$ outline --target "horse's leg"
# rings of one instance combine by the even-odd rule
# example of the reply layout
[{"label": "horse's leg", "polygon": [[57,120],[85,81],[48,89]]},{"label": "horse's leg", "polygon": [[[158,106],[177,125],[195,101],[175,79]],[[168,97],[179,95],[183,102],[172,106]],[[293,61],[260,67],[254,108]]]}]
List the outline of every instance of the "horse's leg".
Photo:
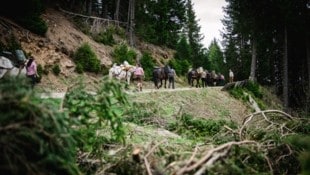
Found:
[{"label": "horse's leg", "polygon": [[167,83],[167,79],[166,77],[164,81],[165,85],[164,83],[165,88],[167,88],[166,83]]},{"label": "horse's leg", "polygon": [[130,77],[131,76],[127,75],[127,81],[128,87],[130,84]]},{"label": "horse's leg", "polygon": [[154,84],[156,89],[158,89],[158,78],[154,78]]},{"label": "horse's leg", "polygon": [[199,87],[201,87],[200,81],[200,78],[197,78],[197,87],[201,88]]},{"label": "horse's leg", "polygon": [[7,69],[0,68],[0,80],[3,76],[4,77],[5,74],[7,73]]},{"label": "horse's leg", "polygon": [[197,77],[196,82],[196,88],[200,87],[199,86],[199,79]]}]

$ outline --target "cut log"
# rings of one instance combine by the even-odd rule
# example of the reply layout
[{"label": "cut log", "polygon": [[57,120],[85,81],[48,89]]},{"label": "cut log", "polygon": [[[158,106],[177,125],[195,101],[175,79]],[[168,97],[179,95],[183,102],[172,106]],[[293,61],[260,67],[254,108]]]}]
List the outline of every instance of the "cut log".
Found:
[{"label": "cut log", "polygon": [[141,159],[140,155],[141,149],[137,148],[135,148],[132,153],[132,158],[135,162],[140,163],[141,161]]},{"label": "cut log", "polygon": [[230,83],[227,83],[221,90],[223,91],[232,89],[236,87],[242,87],[246,86],[249,82],[249,81],[247,78],[246,80],[238,81]]}]

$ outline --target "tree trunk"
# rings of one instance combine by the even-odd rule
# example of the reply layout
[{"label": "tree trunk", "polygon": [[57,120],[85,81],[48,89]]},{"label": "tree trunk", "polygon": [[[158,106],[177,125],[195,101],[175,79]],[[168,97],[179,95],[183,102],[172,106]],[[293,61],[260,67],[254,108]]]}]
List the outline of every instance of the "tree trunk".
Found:
[{"label": "tree trunk", "polygon": [[129,5],[129,13],[128,13],[130,17],[129,18],[129,42],[130,46],[134,46],[134,35],[133,37],[134,29],[134,24],[135,18],[134,20],[135,14],[135,0],[130,0]]},{"label": "tree trunk", "polygon": [[288,48],[287,29],[286,25],[285,24],[284,35],[284,44],[283,65],[283,95],[284,111],[288,111],[289,103],[288,84],[289,86],[288,79]]},{"label": "tree trunk", "polygon": [[72,0],[70,4],[70,9],[73,10],[75,6],[75,0]]},{"label": "tree trunk", "polygon": [[308,83],[307,94],[306,92],[307,96],[306,111],[307,113],[310,112],[310,105],[309,107],[310,103],[310,36],[309,32],[307,32],[306,41],[306,52],[307,62],[308,78]]},{"label": "tree trunk", "polygon": [[252,53],[251,68],[249,80],[254,81],[256,81],[256,70],[257,54],[257,45],[256,41],[257,43],[255,36],[252,41]]},{"label": "tree trunk", "polygon": [[88,0],[87,3],[87,13],[90,17],[92,14],[92,0]]},{"label": "tree trunk", "polygon": [[104,18],[109,18],[107,17],[108,11],[108,5],[107,0],[102,0],[102,12],[101,16]]},{"label": "tree trunk", "polygon": [[130,11],[132,2],[131,1],[133,0],[129,0],[128,7],[127,21],[127,24],[126,29],[128,33],[130,30],[130,20],[131,14],[130,16],[131,9]]},{"label": "tree trunk", "polygon": [[116,6],[114,19],[117,21],[119,21],[119,12],[120,0],[116,0]]}]

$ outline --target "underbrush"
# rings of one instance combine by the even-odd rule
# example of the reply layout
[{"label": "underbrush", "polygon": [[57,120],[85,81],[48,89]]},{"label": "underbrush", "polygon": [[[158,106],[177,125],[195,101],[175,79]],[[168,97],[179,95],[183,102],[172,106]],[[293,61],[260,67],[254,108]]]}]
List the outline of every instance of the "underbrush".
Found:
[{"label": "underbrush", "polygon": [[70,124],[70,118],[64,113],[60,112],[56,106],[49,102],[40,100],[31,89],[30,84],[26,79],[1,79],[0,88],[0,109],[1,113],[0,122],[0,151],[1,155],[0,164],[0,170],[1,174],[80,174],[75,158],[76,154],[76,143],[72,136],[74,131]]},{"label": "underbrush", "polygon": [[[269,110],[258,112],[245,116],[243,122],[239,124],[229,120],[219,119],[208,119],[194,116],[182,110],[172,112],[166,109],[168,102],[164,103],[166,108],[161,107],[162,101],[146,100],[142,102],[130,102],[123,92],[123,87],[116,82],[105,80],[98,84],[95,95],[89,92],[82,86],[74,86],[69,89],[64,100],[41,100],[32,90],[27,80],[1,80],[0,87],[0,101],[1,119],[0,126],[0,149],[2,157],[0,171],[6,174],[155,174],[290,174],[309,173],[310,131],[310,119],[295,118],[281,111]],[[148,94],[151,99],[159,96],[155,93],[154,97]],[[186,101],[181,100],[184,105]]]},{"label": "underbrush", "polygon": [[243,86],[238,86],[233,88],[228,91],[232,96],[238,99],[240,99],[246,103],[250,101],[250,99],[249,101],[250,95],[255,101],[259,107],[259,108],[263,110],[267,109],[268,104],[264,101],[264,95],[262,89],[259,84],[255,83],[251,81],[249,81]]},{"label": "underbrush", "polygon": [[190,138],[194,140],[201,141],[206,141],[207,138],[215,135],[220,132],[223,128],[224,125],[227,125],[233,128],[237,128],[235,123],[220,119],[220,120],[211,119],[197,118],[187,114],[182,114],[179,119],[175,122],[170,124],[167,129],[187,138]]},{"label": "underbrush", "polygon": [[152,125],[160,127],[161,126],[165,124],[161,123],[160,124],[161,117],[157,115],[159,109],[154,102],[146,103],[141,103],[133,102],[132,106],[133,107],[128,110],[127,115],[124,119],[124,121],[129,122],[131,122],[140,125]]}]

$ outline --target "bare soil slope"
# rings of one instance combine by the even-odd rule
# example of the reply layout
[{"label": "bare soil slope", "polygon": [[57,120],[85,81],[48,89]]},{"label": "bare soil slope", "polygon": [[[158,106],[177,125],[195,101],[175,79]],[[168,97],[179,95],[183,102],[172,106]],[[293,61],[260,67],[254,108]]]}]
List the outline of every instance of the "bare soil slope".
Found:
[{"label": "bare soil slope", "polygon": [[[81,76],[75,72],[75,65],[72,59],[73,55],[77,48],[81,46],[84,43],[88,43],[95,52],[103,67],[108,67],[112,65],[113,59],[110,55],[114,48],[95,42],[92,38],[80,31],[78,27],[71,22],[72,16],[66,14],[60,11],[53,9],[47,9],[42,17],[46,22],[49,27],[45,38],[32,33],[6,18],[1,18],[0,29],[0,38],[3,43],[8,42],[13,34],[20,43],[22,47],[27,53],[32,55],[36,59],[37,63],[51,72],[46,76],[44,75],[41,83],[36,87],[49,91],[63,92],[72,82],[74,80]],[[149,51],[156,60],[158,64],[161,64],[173,56],[173,50],[159,47],[154,45],[137,41],[136,50],[140,57],[143,51]],[[87,74],[81,75],[87,80],[86,84],[96,83],[97,80],[103,76],[102,74],[98,75],[91,74]],[[53,65],[59,64],[62,73],[58,76],[56,76],[50,71]]]}]

